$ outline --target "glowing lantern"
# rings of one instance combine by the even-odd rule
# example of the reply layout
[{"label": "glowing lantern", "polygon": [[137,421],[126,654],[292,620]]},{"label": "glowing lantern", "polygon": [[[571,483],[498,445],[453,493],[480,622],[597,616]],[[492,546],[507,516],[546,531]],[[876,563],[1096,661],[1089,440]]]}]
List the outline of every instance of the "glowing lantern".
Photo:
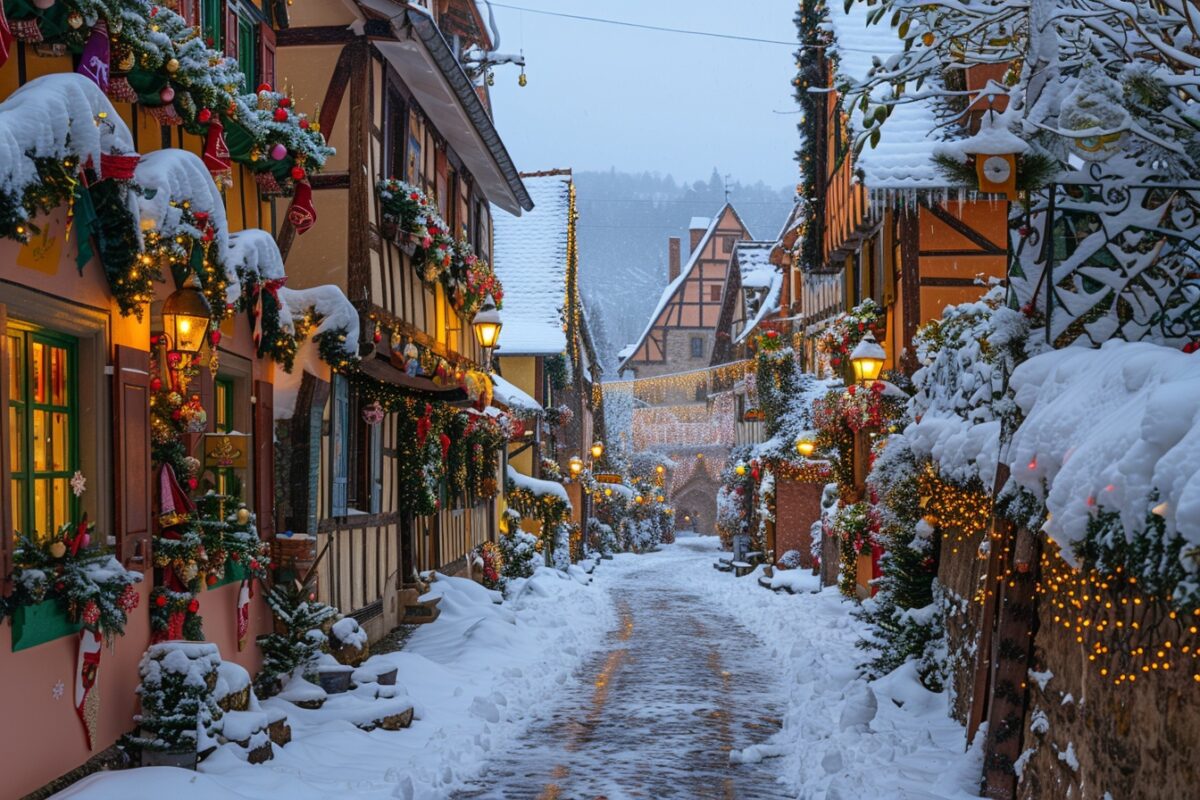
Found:
[{"label": "glowing lantern", "polygon": [[878,378],[886,358],[886,352],[877,342],[872,333],[868,332],[854,349],[850,357],[857,382],[871,382]]}]

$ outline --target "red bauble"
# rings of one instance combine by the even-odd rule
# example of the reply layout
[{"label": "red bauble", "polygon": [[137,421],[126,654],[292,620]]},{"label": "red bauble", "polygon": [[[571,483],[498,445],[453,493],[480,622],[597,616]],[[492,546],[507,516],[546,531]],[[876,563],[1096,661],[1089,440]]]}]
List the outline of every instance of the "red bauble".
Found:
[{"label": "red bauble", "polygon": [[187,608],[189,612],[194,614],[198,611],[199,607],[199,601],[196,599],[192,599],[189,603]]},{"label": "red bauble", "polygon": [[209,586],[213,585],[217,582],[217,578],[215,574],[210,574],[206,576],[206,581]]},{"label": "red bauble", "polygon": [[231,561],[236,562],[240,560],[240,554],[236,551],[232,551],[229,555]]},{"label": "red bauble", "polygon": [[156,17],[159,10],[158,6],[152,6],[150,10],[150,13],[151,17]]},{"label": "red bauble", "polygon": [[182,416],[181,409],[176,409],[172,411],[171,417],[175,421],[179,421]]},{"label": "red bauble", "polygon": [[253,570],[259,570],[259,561],[252,559],[249,566]]},{"label": "red bauble", "polygon": [[303,130],[309,130],[309,121],[305,118],[301,118],[298,123],[299,127]]},{"label": "red bauble", "polygon": [[155,605],[160,608],[165,607],[167,603],[167,599],[165,595],[160,594],[155,597]]},{"label": "red bauble", "polygon": [[151,391],[156,392],[160,391],[162,387],[162,380],[158,377],[153,377],[150,382],[150,387]]},{"label": "red bauble", "polygon": [[288,111],[284,108],[277,108],[274,112],[273,116],[274,120],[278,122],[282,122],[286,121],[288,117]]},{"label": "red bauble", "polygon": [[195,491],[198,486],[198,479],[194,477],[190,477],[187,482],[190,490]]},{"label": "red bauble", "polygon": [[212,117],[212,113],[210,109],[206,108],[202,108],[198,113],[197,117],[199,122],[204,123],[208,123]]},{"label": "red bauble", "polygon": [[150,346],[154,347],[158,345],[160,340],[160,334],[152,334],[150,338]]},{"label": "red bauble", "polygon": [[382,334],[378,331],[376,331],[373,336],[373,341],[376,343],[380,343],[382,340]]},{"label": "red bauble", "polygon": [[215,347],[220,343],[222,335],[220,331],[215,329],[210,332],[210,341],[211,345]]},{"label": "red bauble", "polygon": [[291,106],[291,101],[289,97],[285,96],[280,98],[278,102],[278,106],[283,108],[287,108]]},{"label": "red bauble", "polygon": [[273,90],[270,84],[265,82],[260,84],[257,88],[256,92],[264,92],[262,91],[270,92]]},{"label": "red bauble", "polygon": [[304,180],[306,176],[306,172],[302,167],[298,166],[294,166],[291,171],[291,177],[296,181],[300,181]]}]

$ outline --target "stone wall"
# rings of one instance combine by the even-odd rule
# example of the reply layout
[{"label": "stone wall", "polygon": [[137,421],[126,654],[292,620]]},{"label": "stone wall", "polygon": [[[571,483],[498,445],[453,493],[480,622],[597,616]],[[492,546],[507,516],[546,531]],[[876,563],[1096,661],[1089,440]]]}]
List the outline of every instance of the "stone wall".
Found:
[{"label": "stone wall", "polygon": [[801,558],[801,567],[813,568],[811,525],[820,519],[820,502],[824,484],[781,479],[776,481],[776,508],[775,555],[777,560],[790,550],[799,551]]},{"label": "stone wall", "polygon": [[961,723],[966,724],[971,708],[979,636],[983,621],[983,599],[988,561],[981,547],[987,535],[983,532],[967,535],[958,529],[945,530],[941,539],[938,572],[935,596],[942,608],[950,657],[945,676],[946,687],[950,694],[952,715]]}]

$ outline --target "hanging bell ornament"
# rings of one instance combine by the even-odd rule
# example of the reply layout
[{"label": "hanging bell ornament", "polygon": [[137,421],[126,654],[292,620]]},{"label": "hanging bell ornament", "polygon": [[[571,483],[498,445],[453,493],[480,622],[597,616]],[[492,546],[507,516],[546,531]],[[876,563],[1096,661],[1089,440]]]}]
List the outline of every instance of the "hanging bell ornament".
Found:
[{"label": "hanging bell ornament", "polygon": [[166,69],[168,73],[173,74],[177,73],[180,67],[180,63],[177,58],[171,57],[166,63]]},{"label": "hanging bell ornament", "polygon": [[518,77],[518,83],[520,87],[525,87],[527,84],[527,77],[525,73],[523,67]]}]

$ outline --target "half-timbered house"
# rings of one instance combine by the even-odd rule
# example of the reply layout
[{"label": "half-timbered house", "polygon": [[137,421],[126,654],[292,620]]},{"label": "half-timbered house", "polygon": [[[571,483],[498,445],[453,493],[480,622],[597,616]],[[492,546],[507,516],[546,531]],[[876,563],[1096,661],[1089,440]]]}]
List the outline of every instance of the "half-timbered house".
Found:
[{"label": "half-timbered house", "polygon": [[[618,372],[645,378],[703,368],[709,364],[716,346],[723,299],[730,279],[731,259],[737,242],[750,239],[750,233],[731,204],[726,204],[712,219],[694,218],[689,226],[690,248],[688,260],[681,266],[679,239],[669,241],[669,282],[639,339],[623,350]],[[685,402],[704,401],[703,396],[673,399]]]},{"label": "half-timbered house", "polygon": [[[414,513],[405,481],[417,467],[410,458],[413,418],[471,404],[486,357],[472,335],[470,314],[426,268],[431,265],[421,239],[396,232],[394,219],[388,219],[379,182],[391,178],[433,208],[420,216],[430,238],[447,235],[481,264],[492,260],[492,207],[507,215],[533,208],[532,201],[492,123],[484,72],[465,54],[490,50],[490,38],[473,2],[450,0],[430,4],[363,0],[346,3],[307,3],[291,7],[290,27],[277,33],[277,71],[298,83],[296,99],[303,107],[320,108],[319,122],[338,154],[314,186],[322,235],[299,244],[286,221],[278,235],[292,274],[309,283],[332,283],[342,288],[359,312],[363,382],[337,374],[305,374],[294,390],[295,406],[282,429],[287,446],[287,527],[317,537],[321,597],[356,615],[374,636],[388,629],[405,611],[400,595],[412,599],[419,574],[435,569],[453,573],[466,569],[468,552],[497,533],[495,489],[450,491],[443,481],[430,513]],[[373,415],[380,393],[404,399],[379,422]],[[445,230],[432,231],[434,217]]]},{"label": "half-timbered house", "polygon": [[[260,346],[265,328],[252,315],[266,287],[281,304],[267,334],[294,341],[286,319],[313,311],[302,292],[280,288],[286,275],[272,233],[292,204],[280,183],[259,173],[269,163],[286,173],[298,156],[289,144],[270,162],[250,157],[263,143],[253,118],[284,96],[271,90],[256,98],[255,87],[275,85],[273,4],[250,0],[184,0],[155,7],[143,20],[120,16],[131,4],[89,4],[86,18],[75,3],[4,4],[17,41],[0,49],[0,136],[6,147],[0,168],[0,204],[11,210],[29,190],[47,198],[32,218],[6,217],[0,237],[0,425],[0,582],[9,619],[0,629],[0,704],[8,719],[36,720],[5,740],[5,795],[24,796],[81,766],[134,727],[139,658],[150,641],[199,635],[218,646],[222,660],[254,674],[262,661],[254,637],[272,628],[261,590],[242,608],[249,572],[210,538],[210,551],[183,565],[169,553],[172,535],[160,492],[167,447],[174,447],[175,479],[192,502],[210,489],[226,497],[217,510],[180,515],[209,524],[244,507],[263,541],[274,537],[273,387],[279,353]],[[106,546],[124,569],[142,578],[120,602],[129,614],[122,635],[56,597],[59,587],[48,587],[44,600],[26,594],[29,565],[40,559],[95,559]],[[181,328],[166,329],[167,299],[198,291],[201,284],[211,318],[197,356],[182,355]],[[96,527],[82,543],[76,530],[86,520]],[[300,117],[284,105],[283,121],[296,126]]]}]

